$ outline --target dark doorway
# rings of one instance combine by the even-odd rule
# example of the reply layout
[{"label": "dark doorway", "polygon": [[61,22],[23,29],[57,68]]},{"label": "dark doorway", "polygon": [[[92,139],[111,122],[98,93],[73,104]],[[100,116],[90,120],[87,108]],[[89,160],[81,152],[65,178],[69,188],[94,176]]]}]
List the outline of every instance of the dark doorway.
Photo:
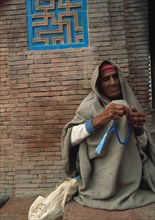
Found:
[{"label": "dark doorway", "polygon": [[149,41],[150,55],[151,71],[151,88],[152,94],[150,95],[152,95],[151,99],[152,97],[152,109],[154,109],[155,111],[155,9],[153,0],[148,0],[148,4],[149,20]]}]

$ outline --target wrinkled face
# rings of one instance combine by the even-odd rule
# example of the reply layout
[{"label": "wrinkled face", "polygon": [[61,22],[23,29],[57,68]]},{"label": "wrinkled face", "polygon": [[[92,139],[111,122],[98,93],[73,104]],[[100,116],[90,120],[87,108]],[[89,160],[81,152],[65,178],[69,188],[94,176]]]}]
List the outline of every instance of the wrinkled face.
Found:
[{"label": "wrinkled face", "polygon": [[119,79],[117,71],[112,71],[110,72],[102,74],[101,72],[101,88],[105,96],[111,100],[117,99],[121,94],[121,88]]}]

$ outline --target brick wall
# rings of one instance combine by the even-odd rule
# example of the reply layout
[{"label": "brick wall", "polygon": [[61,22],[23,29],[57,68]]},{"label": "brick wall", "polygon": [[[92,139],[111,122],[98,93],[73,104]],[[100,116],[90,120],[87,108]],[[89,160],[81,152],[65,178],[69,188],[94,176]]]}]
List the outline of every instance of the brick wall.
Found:
[{"label": "brick wall", "polygon": [[0,13],[0,80],[0,121],[1,119],[0,126],[0,193],[2,194],[6,192],[11,193],[13,190],[14,186],[14,178],[15,164],[13,159],[14,155],[13,138],[11,128],[12,121],[11,116],[10,94],[10,84],[8,64],[8,51],[7,32],[6,27],[5,12],[1,9],[3,9],[2,3],[1,2]]},{"label": "brick wall", "polygon": [[64,177],[62,167],[60,143],[62,129],[66,123],[72,119],[77,108],[82,99],[87,95],[90,90],[90,79],[95,66],[101,61],[108,58],[116,62],[121,66],[133,89],[149,118],[150,114],[150,110],[148,90],[148,32],[147,1],[127,0],[128,1],[118,0],[101,0],[88,0],[89,47],[80,49],[70,49],[51,51],[28,51],[27,46],[27,26],[26,17],[25,0],[8,0],[0,3],[0,21],[1,19],[0,34],[1,90],[1,149],[0,154],[1,168],[0,183],[1,189],[0,193],[14,193],[17,195],[23,195],[43,193],[52,189],[60,179]]}]

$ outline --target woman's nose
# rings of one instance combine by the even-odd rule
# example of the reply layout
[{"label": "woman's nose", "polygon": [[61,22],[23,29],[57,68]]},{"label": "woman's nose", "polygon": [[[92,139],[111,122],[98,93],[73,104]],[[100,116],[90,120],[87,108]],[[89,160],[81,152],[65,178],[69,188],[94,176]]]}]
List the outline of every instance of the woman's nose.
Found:
[{"label": "woman's nose", "polygon": [[116,83],[118,81],[116,80],[111,76],[110,77],[109,84],[112,85]]}]

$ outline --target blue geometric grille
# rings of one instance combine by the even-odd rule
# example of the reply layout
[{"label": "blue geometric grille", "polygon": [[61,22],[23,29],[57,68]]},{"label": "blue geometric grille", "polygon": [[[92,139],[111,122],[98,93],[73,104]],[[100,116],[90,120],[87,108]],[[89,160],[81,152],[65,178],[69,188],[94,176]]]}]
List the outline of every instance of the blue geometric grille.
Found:
[{"label": "blue geometric grille", "polygon": [[88,45],[88,36],[87,13],[87,5],[86,0],[26,0],[28,29],[28,45],[30,50],[41,50],[70,48],[74,48],[87,47]]}]

